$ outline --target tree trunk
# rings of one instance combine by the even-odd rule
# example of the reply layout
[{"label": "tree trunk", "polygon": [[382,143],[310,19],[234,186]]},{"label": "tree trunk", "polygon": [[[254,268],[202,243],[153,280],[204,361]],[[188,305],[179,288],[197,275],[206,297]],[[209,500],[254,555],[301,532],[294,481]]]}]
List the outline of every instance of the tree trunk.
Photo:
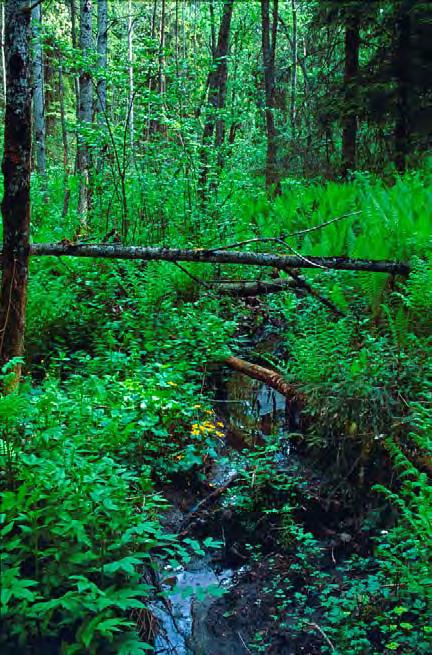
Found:
[{"label": "tree trunk", "polygon": [[132,155],[132,159],[134,159],[135,141],[135,130],[134,107],[134,80],[133,57],[133,28],[134,26],[132,12],[132,0],[128,0],[128,51],[129,73],[129,96],[128,119],[129,125],[130,143]]},{"label": "tree trunk", "polygon": [[410,271],[409,264],[402,262],[382,260],[354,259],[342,256],[336,257],[326,257],[287,255],[241,251],[205,249],[188,249],[157,247],[149,247],[96,244],[77,244],[60,242],[51,244],[43,243],[30,245],[30,254],[34,256],[60,256],[155,261],[218,263],[276,268],[280,270],[301,269],[315,269],[313,268],[383,273],[395,275],[408,275]]},{"label": "tree trunk", "polygon": [[79,199],[78,210],[80,221],[80,226],[85,229],[87,228],[88,215],[90,204],[90,154],[86,136],[82,133],[84,128],[92,123],[93,113],[93,86],[89,66],[87,59],[91,52],[92,46],[92,0],[81,0],[80,9],[80,47],[84,61],[84,64],[79,77],[79,132],[77,158],[77,169],[79,176]]},{"label": "tree trunk", "polygon": [[[225,106],[228,72],[228,54],[231,24],[234,0],[225,0],[218,36],[215,54],[212,63],[212,68],[208,76],[207,84],[208,90],[208,108],[202,138],[201,161],[198,185],[202,199],[206,197],[209,168],[208,159],[208,149],[216,128],[215,144],[218,149],[223,144],[225,132],[225,120],[219,115]],[[219,164],[223,164],[220,157]]]},{"label": "tree trunk", "polygon": [[266,172],[266,189],[279,195],[280,191],[280,185],[279,176],[277,168],[277,135],[274,112],[275,110],[275,58],[278,20],[278,0],[273,0],[272,20],[270,20],[270,0],[261,0],[262,34],[262,46],[264,75],[265,97],[265,112],[267,139]]},{"label": "tree trunk", "polygon": [[357,90],[359,66],[360,30],[360,17],[357,8],[347,9],[345,32],[345,60],[344,83],[343,131],[342,140],[342,174],[345,178],[349,171],[354,171],[356,168],[357,118],[358,109],[357,104]]},{"label": "tree trunk", "polygon": [[404,172],[406,167],[406,157],[409,152],[410,138],[410,113],[409,100],[411,73],[411,22],[409,13],[403,2],[396,20],[396,42],[394,58],[394,74],[396,82],[396,115],[394,135],[395,159],[395,163],[399,172]]},{"label": "tree trunk", "polygon": [[[7,0],[5,4],[5,48],[7,93],[5,119],[4,154],[2,167],[4,178],[4,194],[2,204],[3,226],[2,281],[0,303],[0,363],[4,364],[14,358],[21,357],[23,352],[28,271],[30,216],[30,179],[32,134],[31,107],[30,17],[29,4],[27,0]],[[15,367],[17,380],[20,373],[20,365]]]},{"label": "tree trunk", "polygon": [[[63,180],[64,192],[63,201],[62,218],[66,217],[68,213],[70,197],[70,190],[68,185],[69,169],[69,148],[66,122],[65,99],[65,94],[63,74],[63,63],[60,61],[58,72],[59,104],[60,106],[60,115],[63,150]],[[58,57],[61,57],[60,52]]]},{"label": "tree trunk", "polygon": [[2,79],[2,84],[3,98],[4,108],[6,105],[6,73],[5,50],[5,6],[4,2],[1,2],[0,12],[1,26],[1,30],[0,34],[1,42],[0,46],[1,48],[1,57]]},{"label": "tree trunk", "polygon": [[107,86],[106,79],[107,57],[107,43],[108,19],[107,0],[98,0],[98,8],[97,21],[98,25],[97,40],[98,65],[101,70],[97,85],[97,102],[96,102],[98,121],[101,125],[105,123],[106,102],[106,92]]},{"label": "tree trunk", "polygon": [[291,95],[291,106],[290,110],[291,120],[291,125],[293,140],[296,136],[296,117],[297,109],[296,104],[297,82],[297,71],[298,49],[297,26],[297,15],[296,0],[291,0],[292,17],[293,25],[292,50],[292,62]]},{"label": "tree trunk", "polygon": [[41,38],[42,16],[42,7],[39,3],[32,11],[33,60],[33,103],[34,125],[36,153],[36,169],[39,174],[45,176],[46,172],[45,118],[44,105],[43,59]]},{"label": "tree trunk", "polygon": [[[75,50],[78,48],[77,27],[76,4],[76,0],[69,0],[68,6],[70,11],[71,27],[71,38],[72,46]],[[74,76],[74,86],[76,101],[76,112],[77,120],[79,120],[80,89],[79,88],[79,76]]]}]

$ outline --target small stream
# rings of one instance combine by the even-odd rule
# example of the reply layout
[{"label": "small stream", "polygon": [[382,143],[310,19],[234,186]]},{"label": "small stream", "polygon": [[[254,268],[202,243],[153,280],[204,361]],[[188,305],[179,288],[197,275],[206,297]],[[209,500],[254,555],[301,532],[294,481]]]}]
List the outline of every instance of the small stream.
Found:
[{"label": "small stream", "polygon": [[[237,655],[250,652],[240,634],[227,634],[223,644],[218,641],[213,642],[206,621],[208,611],[215,599],[224,594],[229,594],[238,576],[248,569],[248,562],[234,566],[224,566],[224,555],[223,550],[212,554],[193,558],[188,565],[174,570],[168,567],[160,573],[168,603],[152,608],[160,627],[155,642],[155,655]],[[218,459],[214,462],[208,477],[209,483],[215,488],[221,487],[238,470],[239,464],[245,458],[239,452],[258,443],[264,443],[265,436],[276,432],[280,437],[281,449],[277,456],[281,461],[289,457],[288,441],[284,438],[287,428],[287,410],[285,397],[263,384],[252,380],[239,373],[232,373],[221,394],[215,401],[215,410],[224,422],[226,438]],[[218,539],[224,539],[223,533]]]}]

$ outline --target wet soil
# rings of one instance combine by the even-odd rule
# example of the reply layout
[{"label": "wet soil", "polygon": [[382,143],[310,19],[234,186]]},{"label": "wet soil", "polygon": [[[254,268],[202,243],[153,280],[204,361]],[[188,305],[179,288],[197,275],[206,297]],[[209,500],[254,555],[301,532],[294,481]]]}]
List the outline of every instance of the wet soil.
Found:
[{"label": "wet soil", "polygon": [[[194,557],[188,565],[162,571],[161,580],[168,601],[153,608],[159,628],[155,644],[156,655],[239,655],[254,652],[264,652],[270,655],[323,654],[323,637],[318,623],[313,620],[299,633],[288,619],[283,626],[275,619],[280,613],[280,598],[273,580],[286,581],[287,595],[303,594],[317,571],[325,573],[332,584],[337,584],[340,577],[340,567],[348,555],[369,552],[370,536],[360,529],[367,506],[359,513],[349,513],[339,488],[329,494],[324,474],[293,447],[286,435],[299,430],[299,418],[294,408],[278,393],[237,373],[232,373],[220,388],[215,400],[215,410],[225,426],[225,439],[216,458],[207,473],[207,479],[196,486],[168,487],[163,491],[173,506],[166,519],[167,529],[181,533],[185,526],[189,536],[202,540],[210,536],[220,542],[220,547],[202,556]],[[280,512],[265,514],[259,511],[243,510],[223,495],[196,512],[203,498],[226,485],[244,465],[256,445],[265,443],[269,435],[277,436],[278,448],[274,455],[274,471],[282,471],[288,480],[296,480],[299,501],[294,517],[320,544],[313,568],[293,576],[292,569],[300,566],[291,547],[280,548]],[[267,643],[264,650],[251,650],[251,643]],[[275,505],[280,508],[285,500],[279,497]],[[274,341],[262,349],[275,348]]]}]

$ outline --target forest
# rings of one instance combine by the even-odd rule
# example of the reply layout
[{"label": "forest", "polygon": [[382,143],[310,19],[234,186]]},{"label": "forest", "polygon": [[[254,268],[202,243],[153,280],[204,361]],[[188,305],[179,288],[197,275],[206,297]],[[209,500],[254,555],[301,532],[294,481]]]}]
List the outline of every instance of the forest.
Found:
[{"label": "forest", "polygon": [[2,161],[0,331],[0,655],[428,655],[432,648],[432,5],[423,0],[0,0],[0,112]]}]

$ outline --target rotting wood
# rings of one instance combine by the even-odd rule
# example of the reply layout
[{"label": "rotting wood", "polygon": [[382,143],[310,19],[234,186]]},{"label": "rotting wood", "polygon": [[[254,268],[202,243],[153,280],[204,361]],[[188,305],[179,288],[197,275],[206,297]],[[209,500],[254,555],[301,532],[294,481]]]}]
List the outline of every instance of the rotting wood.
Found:
[{"label": "rotting wood", "polygon": [[156,261],[183,261],[207,263],[221,263],[275,268],[281,270],[288,270],[294,268],[312,269],[316,267],[335,270],[350,271],[371,272],[407,276],[410,271],[410,266],[404,262],[384,260],[355,259],[341,256],[327,257],[285,255],[237,251],[220,251],[201,249],[182,249],[159,247],[125,246],[117,244],[76,244],[65,242],[56,243],[41,243],[29,245],[29,254],[36,257],[43,256],[56,256]]}]

